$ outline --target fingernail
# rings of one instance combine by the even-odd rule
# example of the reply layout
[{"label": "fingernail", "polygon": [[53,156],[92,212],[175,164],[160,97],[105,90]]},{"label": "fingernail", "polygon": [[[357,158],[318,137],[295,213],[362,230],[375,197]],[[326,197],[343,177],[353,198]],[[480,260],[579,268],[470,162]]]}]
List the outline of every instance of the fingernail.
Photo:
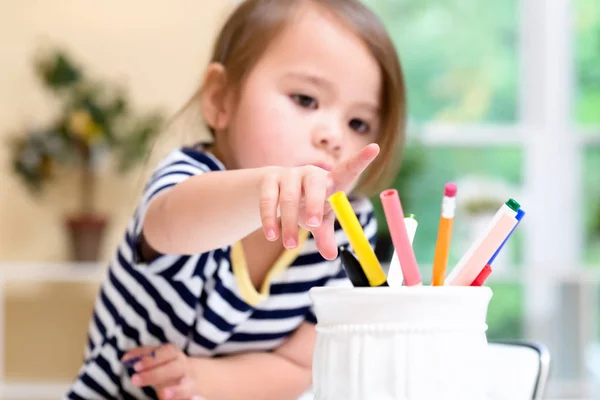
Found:
[{"label": "fingernail", "polygon": [[313,227],[315,227],[319,226],[320,223],[319,218],[315,217],[311,217],[307,222],[307,225]]},{"label": "fingernail", "polygon": [[133,375],[132,379],[131,377],[132,383],[136,386],[141,386],[141,380],[140,376],[136,374],[137,375]]},{"label": "fingernail", "polygon": [[123,360],[123,364],[127,367],[133,367],[137,362],[141,360],[142,356],[140,356],[124,361]]},{"label": "fingernail", "polygon": [[133,369],[136,371],[141,371],[142,369],[142,363],[140,362],[138,362],[133,365]]},{"label": "fingernail", "polygon": [[292,238],[289,238],[285,240],[285,247],[288,248],[295,248],[296,246],[296,240]]},{"label": "fingernail", "polygon": [[269,229],[267,232],[266,236],[268,240],[274,240],[276,237],[275,231],[273,229]]}]

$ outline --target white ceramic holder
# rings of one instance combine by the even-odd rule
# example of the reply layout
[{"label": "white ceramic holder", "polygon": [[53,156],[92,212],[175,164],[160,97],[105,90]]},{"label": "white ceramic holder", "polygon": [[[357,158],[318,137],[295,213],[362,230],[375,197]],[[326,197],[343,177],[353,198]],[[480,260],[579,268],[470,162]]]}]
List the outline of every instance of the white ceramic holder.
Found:
[{"label": "white ceramic holder", "polygon": [[486,315],[492,292],[489,287],[423,286],[417,287],[335,288],[317,287],[310,290],[317,319],[317,339],[313,362],[313,388],[315,400],[485,400],[487,396],[486,358],[487,354]]}]

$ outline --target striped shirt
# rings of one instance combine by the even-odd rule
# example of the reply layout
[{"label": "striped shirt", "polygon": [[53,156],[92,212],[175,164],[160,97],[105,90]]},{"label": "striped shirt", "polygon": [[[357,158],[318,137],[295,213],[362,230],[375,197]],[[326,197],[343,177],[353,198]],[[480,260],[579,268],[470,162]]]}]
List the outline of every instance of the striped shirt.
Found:
[{"label": "striped shirt", "polygon": [[[182,148],[174,151],[157,167],[145,188],[142,198],[110,263],[107,274],[98,294],[89,327],[84,363],[65,398],[72,399],[125,399],[158,398],[152,388],[136,388],[131,382],[132,370],[123,366],[120,360],[126,351],[144,345],[174,344],[189,356],[217,356],[249,351],[270,351],[277,347],[305,321],[316,323],[308,293],[309,289],[318,286],[351,285],[339,260],[327,261],[318,252],[314,241],[308,232],[303,232],[299,246],[293,251],[285,250],[270,270],[260,290],[255,289],[250,280],[240,243],[197,255],[162,255],[148,263],[140,263],[137,248],[145,213],[151,201],[156,195],[193,176],[225,169],[222,163],[211,154],[194,148]],[[367,199],[352,202],[366,235],[374,246],[376,224],[371,204]],[[348,244],[346,236],[336,221],[335,236],[338,245]]]}]

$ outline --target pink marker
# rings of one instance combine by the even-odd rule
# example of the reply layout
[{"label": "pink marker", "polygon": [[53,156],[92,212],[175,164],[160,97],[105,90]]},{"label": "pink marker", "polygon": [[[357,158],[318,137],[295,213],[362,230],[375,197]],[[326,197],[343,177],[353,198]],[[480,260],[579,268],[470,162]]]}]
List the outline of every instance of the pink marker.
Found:
[{"label": "pink marker", "polygon": [[454,286],[470,286],[484,268],[490,258],[499,247],[518,222],[514,216],[503,213],[488,232],[478,240],[459,262],[447,279],[446,282]]},{"label": "pink marker", "polygon": [[408,235],[404,220],[404,214],[397,190],[392,189],[381,192],[380,197],[394,247],[403,273],[405,285],[410,286],[421,285],[422,281],[415,255]]},{"label": "pink marker", "polygon": [[445,285],[469,286],[489,261],[493,255],[514,228],[518,222],[516,218],[517,213],[520,208],[520,204],[513,199],[510,199],[502,205],[492,219],[489,225],[475,241],[459,261],[445,280]]}]

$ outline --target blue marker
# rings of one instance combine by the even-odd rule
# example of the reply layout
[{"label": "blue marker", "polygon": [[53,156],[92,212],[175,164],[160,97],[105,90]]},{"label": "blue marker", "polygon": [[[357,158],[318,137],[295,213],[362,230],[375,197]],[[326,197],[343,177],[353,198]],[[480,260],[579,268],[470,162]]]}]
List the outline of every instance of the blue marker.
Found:
[{"label": "blue marker", "polygon": [[492,263],[498,255],[516,228],[517,228],[525,214],[525,212],[521,209],[519,209],[515,217],[517,221],[517,223],[504,240],[500,246],[492,256],[488,262],[489,263],[486,264],[491,266]]}]

